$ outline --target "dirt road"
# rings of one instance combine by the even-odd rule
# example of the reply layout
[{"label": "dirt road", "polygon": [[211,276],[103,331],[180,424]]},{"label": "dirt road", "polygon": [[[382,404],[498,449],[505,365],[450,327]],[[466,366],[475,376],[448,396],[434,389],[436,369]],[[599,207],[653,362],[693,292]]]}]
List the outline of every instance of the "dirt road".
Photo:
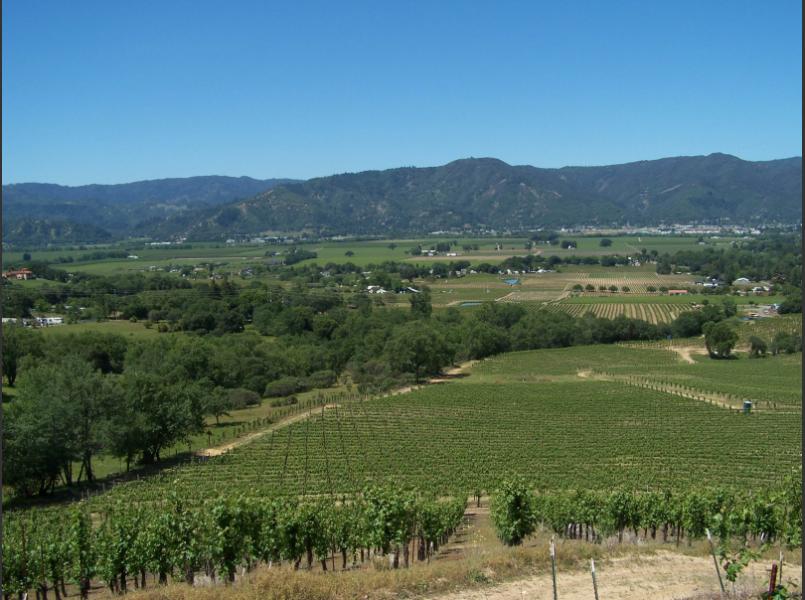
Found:
[{"label": "dirt road", "polygon": [[[264,429],[243,436],[223,445],[198,450],[195,454],[199,456],[212,457],[221,455],[233,449],[248,443],[275,430],[282,428],[305,419],[311,414],[318,414],[322,407],[316,407],[289,417]],[[429,379],[428,384],[444,383],[464,374],[466,370],[478,361],[471,360],[446,370],[442,375]],[[390,391],[384,395],[391,396],[407,393],[421,387],[421,386],[407,386]],[[328,404],[323,407],[329,409],[335,408],[338,404]]]},{"label": "dirt road", "polygon": [[[270,426],[265,429],[243,436],[223,445],[198,450],[195,454],[198,456],[204,456],[211,457],[221,455],[233,449],[248,443],[275,430],[282,428],[307,418],[312,414],[317,414],[321,411],[321,407],[317,407],[310,410],[289,417]],[[338,404],[326,404],[323,409],[330,409],[335,408]]]},{"label": "dirt road", "polygon": [[679,347],[671,346],[669,349],[675,352],[686,362],[690,364],[695,364],[695,361],[692,357],[693,354],[706,355],[707,353],[706,349],[701,347],[690,346],[684,347]]},{"label": "dirt road", "polygon": [[[718,597],[719,586],[714,569],[712,558],[687,556],[668,552],[662,552],[655,555],[640,557],[623,557],[596,564],[599,597],[603,599],[636,600],[672,600],[702,597]],[[428,597],[433,600],[552,600],[552,584],[550,572],[546,574],[489,587]],[[560,569],[557,575],[557,592],[560,600],[588,600],[594,596],[590,570],[563,573]],[[765,570],[771,566],[765,563],[753,563],[739,579],[735,588],[737,592],[757,590],[768,584],[768,574]],[[784,566],[784,580],[793,580],[797,585],[801,585],[801,570],[799,565]],[[730,592],[733,585],[725,582]]]}]

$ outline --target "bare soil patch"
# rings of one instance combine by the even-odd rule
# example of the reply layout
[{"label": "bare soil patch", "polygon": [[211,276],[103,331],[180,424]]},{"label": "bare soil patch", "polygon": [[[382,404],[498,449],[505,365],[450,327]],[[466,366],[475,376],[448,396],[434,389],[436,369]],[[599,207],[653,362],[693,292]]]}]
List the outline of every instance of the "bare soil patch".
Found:
[{"label": "bare soil patch", "polygon": [[695,364],[695,361],[692,357],[692,355],[706,355],[707,353],[705,348],[693,346],[670,346],[669,349],[677,353],[681,359],[690,364]]},{"label": "bare soil patch", "polygon": [[[596,564],[599,597],[626,600],[643,600],[649,598],[657,600],[672,600],[702,597],[718,597],[719,586],[714,569],[712,558],[682,555],[669,552],[659,552],[648,556],[630,556],[611,559]],[[521,600],[525,598],[537,600],[552,600],[552,576],[548,573],[484,588],[431,596],[431,600]],[[590,570],[564,571],[560,569],[557,574],[557,591],[561,600],[588,600],[594,595]],[[755,563],[750,565],[735,586],[735,591],[740,593],[760,591],[768,583],[767,563]],[[790,579],[800,585],[801,578],[800,569],[796,566],[790,566],[784,572],[786,580]]]}]

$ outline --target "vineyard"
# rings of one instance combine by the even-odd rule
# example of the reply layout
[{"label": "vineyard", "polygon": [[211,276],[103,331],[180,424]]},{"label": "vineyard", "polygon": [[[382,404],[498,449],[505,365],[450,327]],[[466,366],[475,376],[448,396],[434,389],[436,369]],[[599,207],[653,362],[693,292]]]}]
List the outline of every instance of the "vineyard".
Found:
[{"label": "vineyard", "polygon": [[592,285],[597,292],[603,288],[609,289],[613,286],[619,290],[627,286],[629,294],[640,294],[655,293],[662,287],[671,289],[686,288],[695,284],[691,276],[677,275],[664,275],[640,273],[630,273],[626,271],[621,271],[615,276],[608,273],[592,273],[586,277],[580,277],[573,282],[583,286]]},{"label": "vineyard", "polygon": [[691,309],[690,305],[682,304],[632,303],[591,303],[586,304],[576,303],[557,303],[545,305],[544,309],[553,312],[560,311],[565,312],[575,317],[588,313],[593,313],[596,317],[611,318],[623,315],[632,318],[640,319],[652,323],[671,323],[681,312]]},{"label": "vineyard", "polygon": [[[121,483],[73,505],[12,512],[7,519],[4,553],[8,590],[64,593],[67,582],[86,592],[90,581],[101,582],[113,593],[144,585],[146,572],[159,581],[209,579],[229,581],[261,564],[284,564],[289,568],[352,569],[381,559],[401,568],[431,557],[460,524],[468,497],[492,494],[511,476],[522,477],[536,493],[533,518],[562,537],[595,541],[643,530],[643,538],[672,543],[700,538],[709,526],[720,536],[801,544],[796,495],[800,480],[787,479],[801,461],[801,354],[717,362],[700,356],[688,364],[666,343],[578,347],[510,353],[476,363],[470,376],[404,393],[374,398],[349,394],[322,396],[288,409],[286,422],[250,424],[270,428],[222,455],[201,456],[151,477]],[[746,416],[737,408],[746,397],[756,402],[757,410]],[[717,395],[729,403],[708,401]]]},{"label": "vineyard", "polygon": [[778,333],[782,332],[797,335],[801,335],[803,330],[802,317],[801,313],[781,316],[777,318],[764,318],[745,322],[739,330],[739,334],[741,343],[747,343],[751,336],[758,336],[770,340]]},{"label": "vineyard", "polygon": [[[52,589],[57,599],[67,595],[66,583],[75,583],[82,598],[88,598],[93,581],[101,580],[111,593],[125,593],[130,587],[145,588],[148,573],[162,585],[172,579],[192,585],[200,578],[230,582],[260,565],[285,564],[294,570],[320,563],[322,572],[359,568],[370,561],[387,558],[392,568],[407,567],[417,561],[428,561],[461,525],[467,498],[441,499],[418,495],[399,488],[370,487],[348,498],[279,499],[270,497],[250,499],[240,495],[193,502],[172,490],[156,504],[115,503],[100,514],[92,514],[83,502],[65,512],[37,511],[9,520],[3,542],[6,597],[34,589],[44,599]],[[529,511],[524,515],[531,527],[538,523],[565,538],[598,542],[615,533],[621,543],[630,530],[643,538],[670,543],[703,538],[710,527],[721,541],[735,538],[763,543],[776,541],[789,547],[801,546],[801,471],[793,471],[776,486],[759,493],[737,492],[722,488],[693,491],[574,491],[528,494]],[[473,500],[481,502],[477,491]]]},{"label": "vineyard", "polygon": [[247,499],[242,496],[221,497],[207,502],[189,502],[185,496],[171,491],[158,503],[148,505],[119,502],[107,507],[97,528],[92,524],[93,516],[84,504],[72,507],[67,514],[44,510],[9,520],[3,542],[5,597],[34,589],[45,598],[50,588],[58,598],[66,594],[66,581],[77,583],[82,598],[87,598],[93,578],[103,581],[113,594],[127,591],[130,581],[134,587],[145,587],[147,573],[155,575],[162,584],[177,576],[192,585],[197,574],[233,582],[238,571],[254,569],[260,562],[270,564],[285,561],[297,569],[305,558],[308,570],[316,560],[324,571],[336,569],[336,555],[343,570],[369,560],[373,554],[393,555],[393,567],[408,567],[411,560],[428,560],[462,521],[466,498],[448,500],[424,497],[390,488],[369,488],[358,497],[338,502],[333,499],[279,500],[273,498]]},{"label": "vineyard", "polygon": [[[513,465],[538,489],[606,488],[616,483],[632,488],[689,486],[689,473],[695,471],[711,484],[756,489],[775,482],[781,472],[799,462],[801,435],[798,356],[780,356],[763,360],[709,361],[686,365],[673,352],[615,347],[584,347],[515,353],[480,362],[470,378],[385,398],[347,400],[311,410],[309,418],[271,432],[229,453],[165,473],[161,477],[122,484],[91,502],[100,509],[117,497],[147,501],[162,497],[166,486],[191,494],[201,488],[208,494],[224,493],[237,481],[246,495],[352,494],[368,484],[386,482],[392,473],[394,483],[456,496],[476,488],[491,490]],[[760,412],[748,416],[672,392],[671,385],[706,393],[715,391],[757,401]],[[577,371],[607,372],[617,379],[639,378],[642,385],[624,385],[623,381],[582,380]],[[767,410],[759,401],[775,402],[788,410]],[[748,438],[765,449],[762,453],[744,443]],[[724,453],[730,456],[730,469],[723,468]],[[668,439],[674,439],[673,452],[669,451]],[[649,389],[664,384],[669,390]]]}]

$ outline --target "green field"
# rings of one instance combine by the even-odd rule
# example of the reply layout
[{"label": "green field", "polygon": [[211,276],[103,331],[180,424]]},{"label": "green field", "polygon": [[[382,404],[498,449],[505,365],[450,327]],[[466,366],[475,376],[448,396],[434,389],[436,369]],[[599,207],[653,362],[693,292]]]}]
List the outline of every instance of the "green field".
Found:
[{"label": "green field", "polygon": [[118,334],[130,338],[146,338],[160,335],[156,328],[147,328],[141,323],[132,322],[125,320],[108,320],[110,321],[92,322],[87,322],[72,324],[68,324],[39,328],[45,335],[52,336],[64,335],[72,333],[93,332]]},{"label": "green field", "polygon": [[[250,495],[350,493],[367,483],[392,479],[396,484],[451,493],[477,488],[492,489],[505,473],[520,472],[539,490],[610,489],[614,484],[633,488],[685,489],[701,485],[756,489],[772,484],[801,458],[801,355],[719,361],[696,357],[695,364],[685,363],[674,351],[616,346],[590,346],[506,354],[475,365],[468,377],[396,396],[341,403],[338,407],[315,410],[309,418],[263,436],[223,456],[172,470],[157,478],[122,485],[94,501],[102,504],[113,497],[146,500],[160,496],[163,485],[190,493],[203,489],[205,494],[230,491],[235,480],[237,489]],[[755,400],[757,408],[752,415],[658,390],[580,376],[579,372],[607,372],[623,378],[637,376],[657,383],[683,385],[705,391],[715,390]],[[778,409],[764,409],[763,401],[778,403]]]},{"label": "green field", "polygon": [[[32,260],[52,263],[55,268],[99,274],[148,270],[149,266],[162,267],[169,265],[194,265],[202,262],[225,263],[228,267],[241,266],[262,261],[266,252],[285,251],[289,245],[202,243],[194,243],[187,247],[153,247],[139,248],[134,244],[123,243],[76,249],[46,249],[30,251]],[[529,253],[524,247],[527,237],[473,238],[436,236],[406,239],[324,241],[316,243],[302,243],[299,247],[316,252],[317,258],[301,262],[300,265],[316,263],[322,265],[331,262],[342,263],[349,261],[361,266],[389,261],[405,261],[424,264],[436,261],[466,260],[496,264],[509,257]],[[649,251],[656,250],[661,253],[699,248],[696,236],[611,236],[612,247],[600,247],[601,236],[562,235],[559,239],[574,241],[579,246],[575,249],[563,249],[557,245],[537,244],[533,250],[548,256],[595,256],[609,254],[625,255],[645,249]],[[453,249],[459,256],[414,257],[408,252],[419,244],[425,249],[444,241],[457,241],[457,246]],[[139,259],[106,259],[90,261],[78,261],[92,251],[130,251]],[[23,251],[6,251],[3,255],[4,268],[23,263]],[[727,246],[733,238],[723,238],[712,242],[715,246]],[[478,245],[478,250],[463,250],[464,245]],[[59,258],[71,258],[76,262],[56,263]],[[502,250],[495,250],[498,243],[502,246]]]}]

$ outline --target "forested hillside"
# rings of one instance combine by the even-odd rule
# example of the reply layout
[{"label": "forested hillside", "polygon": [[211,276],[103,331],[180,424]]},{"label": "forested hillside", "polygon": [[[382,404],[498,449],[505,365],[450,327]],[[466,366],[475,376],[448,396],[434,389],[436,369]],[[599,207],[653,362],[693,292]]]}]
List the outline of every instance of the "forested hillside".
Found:
[{"label": "forested hillside", "polygon": [[[31,244],[46,242],[93,242],[104,240],[97,230],[79,227],[74,224],[88,224],[119,236],[131,235],[135,230],[148,230],[151,225],[173,215],[201,208],[206,208],[253,196],[274,186],[291,180],[260,180],[244,177],[204,176],[143,181],[114,185],[89,185],[72,187],[53,184],[23,183],[3,186],[4,241]],[[67,224],[49,236],[39,233],[54,222]]]},{"label": "forested hillside", "polygon": [[713,222],[742,223],[801,222],[802,166],[801,157],[754,163],[721,153],[705,156],[679,157],[609,166],[551,169],[510,165],[493,158],[461,159],[439,167],[419,168],[411,167],[335,175],[301,182],[222,177],[199,177],[138,182],[111,186],[83,186],[74,188],[45,184],[20,184],[4,186],[4,216],[7,241],[32,244],[42,242],[42,236],[25,237],[19,223],[21,219],[90,223],[118,237],[138,236],[165,239],[187,236],[190,240],[215,240],[237,235],[307,231],[318,234],[363,234],[424,233],[436,230],[524,230],[546,227],[589,225],[655,225],[663,223]]},{"label": "forested hillside", "polygon": [[437,168],[404,168],[339,175],[278,187],[248,200],[165,221],[154,231],[163,237],[181,232],[195,239],[212,239],[224,235],[270,230],[307,230],[336,234],[392,232],[425,232],[437,230],[486,229],[509,230],[589,224],[610,225],[642,225],[704,221],[740,222],[801,221],[802,158],[753,163],[720,153],[705,156],[672,158],[601,167],[572,167],[544,169],[528,166],[512,166],[492,158],[458,160]]}]

